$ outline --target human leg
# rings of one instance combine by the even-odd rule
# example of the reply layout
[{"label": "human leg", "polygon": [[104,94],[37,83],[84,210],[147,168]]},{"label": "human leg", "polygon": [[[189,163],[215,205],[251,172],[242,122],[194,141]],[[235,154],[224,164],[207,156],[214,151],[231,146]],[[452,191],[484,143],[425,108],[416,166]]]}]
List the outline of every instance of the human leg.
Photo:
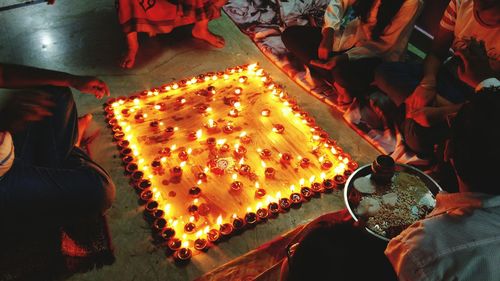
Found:
[{"label": "human leg", "polygon": [[349,60],[343,61],[336,65],[332,72],[334,82],[336,88],[339,92],[339,104],[350,103],[354,97],[360,98],[367,95],[371,86],[370,86],[374,79],[374,72],[378,65],[382,62],[380,58],[373,57],[375,58],[364,58],[356,60]]},{"label": "human leg", "polygon": [[108,207],[114,195],[114,187],[108,174],[79,149],[74,147],[78,137],[77,118],[76,106],[70,90],[66,88],[54,87],[45,87],[41,89],[50,95],[55,105],[52,111],[53,115],[40,122],[30,124],[24,132],[13,134],[16,158],[12,167],[0,182],[0,217],[14,218],[34,212],[41,215],[57,217],[73,209],[75,214],[82,215],[95,213]]},{"label": "human leg", "polygon": [[213,33],[209,30],[208,25],[209,21],[208,19],[205,19],[195,22],[194,26],[192,30],[192,36],[195,38],[205,41],[211,45],[217,48],[223,48],[225,45],[225,41],[223,37]]},{"label": "human leg", "polygon": [[123,57],[121,61],[120,66],[123,68],[131,68],[133,67],[135,63],[135,59],[137,54],[139,45],[137,37],[137,32],[133,31],[126,34],[127,47],[127,51],[125,55]]},{"label": "human leg", "polygon": [[310,65],[310,61],[318,59],[318,48],[322,39],[321,28],[309,26],[290,26],[283,31],[282,36],[282,40],[285,46],[302,64],[306,65],[314,72],[327,80],[331,81],[331,72],[321,68]]}]

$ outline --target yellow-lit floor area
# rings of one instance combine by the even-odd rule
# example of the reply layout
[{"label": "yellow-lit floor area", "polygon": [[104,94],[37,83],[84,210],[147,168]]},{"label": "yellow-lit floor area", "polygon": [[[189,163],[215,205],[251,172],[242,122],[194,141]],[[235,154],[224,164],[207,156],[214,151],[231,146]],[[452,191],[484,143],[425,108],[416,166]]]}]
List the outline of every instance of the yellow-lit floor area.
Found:
[{"label": "yellow-lit floor area", "polygon": [[[302,110],[309,113],[340,147],[361,165],[371,162],[378,153],[342,121],[340,115],[296,85],[260,53],[250,40],[225,16],[213,22],[210,26],[213,31],[224,36],[226,40],[226,48],[214,49],[202,42],[191,38],[189,28],[182,28],[169,35],[158,36],[153,38],[142,37],[136,68],[124,71],[117,66],[124,49],[124,39],[117,22],[113,0],[78,1],[57,0],[55,6],[36,5],[0,13],[0,61],[54,69],[80,74],[97,75],[107,82],[113,97],[124,96],[182,79],[209,72],[224,70],[229,67],[257,62],[298,104]],[[80,113],[93,112],[95,117],[89,132],[100,130],[100,134],[91,147],[92,156],[110,172],[117,187],[117,198],[109,213],[110,226],[117,259],[115,263],[99,270],[73,276],[69,280],[191,280],[253,249],[279,235],[324,213],[344,208],[341,193],[326,194],[291,211],[221,243],[204,254],[194,256],[190,264],[181,268],[176,267],[171,259],[166,257],[165,249],[152,244],[150,227],[143,218],[142,207],[138,206],[138,195],[129,184],[110,130],[106,126],[102,102],[75,92],[75,98]],[[246,115],[247,122],[232,121],[243,128],[226,138],[233,148],[242,131],[247,131],[250,137],[255,138],[255,144],[248,145],[241,143],[252,155],[251,165],[258,175],[264,168],[262,162],[270,168],[276,160],[262,161],[256,149],[271,149],[275,158],[287,150],[294,154],[303,154],[299,136],[300,129],[290,129],[282,116],[274,122],[285,126],[285,132],[290,132],[295,142],[279,141],[282,135],[272,136],[277,141],[271,145],[265,141],[262,130],[273,130],[260,115],[255,121]],[[170,125],[186,132],[178,131],[188,134],[203,128],[202,138],[208,136],[204,122],[208,122],[211,117],[203,117],[203,122]],[[256,102],[251,114],[261,114],[263,109],[270,109],[272,118],[278,112],[269,101]],[[309,181],[310,176],[297,174],[287,180],[286,187],[288,193],[292,184],[299,188],[301,179]],[[236,204],[234,210],[222,210],[228,217],[235,213],[243,216],[248,206]],[[236,180],[231,173],[223,184],[238,180],[246,186],[256,183],[238,174]],[[320,159],[311,154],[311,161],[317,166],[314,175],[321,177]],[[209,106],[216,112],[231,108],[221,104]],[[263,173],[259,183],[265,189],[266,179]],[[250,101],[243,99],[242,107],[248,106]],[[187,147],[179,138],[177,146]],[[218,132],[216,137],[222,140],[224,133]],[[228,124],[218,121],[219,129]],[[232,197],[227,191],[229,187],[223,186],[224,192]],[[272,189],[271,195],[275,196],[277,190]],[[276,167],[279,176],[280,168]]]}]

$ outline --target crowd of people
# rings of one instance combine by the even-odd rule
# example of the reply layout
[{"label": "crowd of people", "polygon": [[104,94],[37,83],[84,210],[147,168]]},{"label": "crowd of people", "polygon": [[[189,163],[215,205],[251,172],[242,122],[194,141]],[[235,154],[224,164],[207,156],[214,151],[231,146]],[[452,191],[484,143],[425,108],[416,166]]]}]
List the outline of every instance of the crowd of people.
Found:
[{"label": "crowd of people", "polygon": [[[366,234],[360,225],[340,223],[326,215],[315,220],[300,233],[294,244],[287,248],[287,257],[282,266],[282,280],[360,280],[367,277],[378,280],[497,280],[500,275],[500,188],[497,183],[495,163],[500,159],[500,131],[497,126],[500,122],[500,62],[500,2],[496,0],[451,0],[442,17],[439,30],[423,63],[409,63],[405,61],[407,45],[415,23],[424,4],[423,0],[331,0],[326,9],[324,27],[290,26],[281,34],[285,46],[317,75],[321,76],[339,92],[339,105],[352,103],[353,99],[365,100],[371,89],[376,88],[385,93],[394,104],[394,112],[386,112],[402,134],[407,148],[423,158],[437,157],[453,166],[460,192],[438,194],[436,208],[424,219],[417,222],[386,244]],[[97,78],[10,64],[0,64],[0,88],[15,89],[0,110],[0,224],[8,225],[33,212],[50,224],[62,224],[64,220],[100,215],[112,205],[115,188],[109,175],[81,149],[82,135],[92,118],[89,114],[78,117],[70,87],[101,98],[110,94],[106,84]],[[224,39],[208,30],[208,22],[220,16],[224,0],[154,1],[118,0],[118,20],[126,36],[127,51],[120,65],[125,68],[133,67],[138,48],[137,33],[144,32],[149,34],[168,33],[177,26],[194,24],[192,35],[218,48],[224,47]],[[443,147],[441,156],[436,153],[438,145]],[[74,212],[66,212],[69,206]],[[360,270],[352,270],[351,264]]]}]

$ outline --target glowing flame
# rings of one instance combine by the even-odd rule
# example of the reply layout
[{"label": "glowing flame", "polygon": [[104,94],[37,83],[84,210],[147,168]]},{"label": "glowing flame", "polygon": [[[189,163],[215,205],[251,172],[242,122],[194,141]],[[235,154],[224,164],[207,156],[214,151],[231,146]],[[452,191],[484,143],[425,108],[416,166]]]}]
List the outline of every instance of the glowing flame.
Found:
[{"label": "glowing flame", "polygon": [[216,143],[219,145],[222,145],[226,143],[226,139],[218,139]]},{"label": "glowing flame", "polygon": [[246,209],[247,213],[248,213],[252,211],[251,207],[247,207],[247,211]]},{"label": "glowing flame", "polygon": [[310,183],[313,183],[315,179],[315,176],[314,175],[310,177],[309,180]]},{"label": "glowing flame", "polygon": [[194,216],[190,216],[189,221],[189,222],[193,223],[191,222],[194,222],[194,218],[195,220]]},{"label": "glowing flame", "polygon": [[219,225],[223,224],[222,223],[222,215],[219,215],[217,218],[216,223]]},{"label": "glowing flame", "polygon": [[174,146],[173,144],[170,148],[172,152],[173,151],[176,150],[177,146],[175,143]]},{"label": "glowing flame", "polygon": [[192,153],[192,148],[188,148],[187,153],[190,154]]},{"label": "glowing flame", "polygon": [[203,233],[203,231],[201,230],[196,233],[196,238],[199,239]]},{"label": "glowing flame", "polygon": [[246,136],[248,134],[246,133],[248,132],[244,131],[240,133],[239,137],[241,138]]},{"label": "glowing flame", "polygon": [[182,241],[182,247],[184,248],[188,248],[189,244],[189,242],[188,241],[184,241],[183,243]]},{"label": "glowing flame", "polygon": [[256,206],[256,210],[260,209],[262,207],[262,203],[260,201]]},{"label": "glowing flame", "polygon": [[302,178],[299,180],[299,184],[302,186],[303,186],[305,182],[304,178]]},{"label": "glowing flame", "polygon": [[198,198],[197,198],[193,200],[193,204],[196,205],[198,204],[199,200]]},{"label": "glowing flame", "polygon": [[184,162],[181,162],[179,166],[182,168],[185,167],[186,163],[186,161],[182,161]]},{"label": "glowing flame", "polygon": [[259,182],[255,182],[255,188],[258,188],[256,189],[260,188],[260,186]]},{"label": "glowing flame", "polygon": [[321,162],[324,162],[324,156],[320,156],[322,157],[319,157],[318,161],[319,159],[319,162],[323,163]]},{"label": "glowing flame", "polygon": [[244,158],[241,158],[239,162],[239,166],[240,165],[244,164]]},{"label": "glowing flame", "polygon": [[208,227],[210,226],[206,226],[203,231],[206,235],[208,233],[210,228]]},{"label": "glowing flame", "polygon": [[326,174],[324,172],[322,173],[321,173],[320,177],[323,181],[326,177]]},{"label": "glowing flame", "polygon": [[233,181],[236,181],[238,177],[236,173],[235,172],[232,176]]},{"label": "glowing flame", "polygon": [[237,108],[241,107],[241,103],[239,102],[235,102],[234,105],[235,108]]},{"label": "glowing flame", "polygon": [[264,168],[266,168],[267,165],[266,164],[264,161],[261,161],[261,166]]},{"label": "glowing flame", "polygon": [[280,199],[278,198],[281,198],[281,192],[277,192],[276,197],[276,198]]},{"label": "glowing flame", "polygon": [[295,185],[292,184],[290,187],[291,192],[294,192],[295,190]]},{"label": "glowing flame", "polygon": [[167,157],[163,157],[159,160],[163,163],[165,163],[167,161]]},{"label": "glowing flame", "polygon": [[213,119],[209,119],[208,124],[209,127],[214,127],[214,123],[215,124]]},{"label": "glowing flame", "polygon": [[171,208],[171,204],[166,204],[165,207],[164,211],[166,215],[167,214],[170,212]]}]

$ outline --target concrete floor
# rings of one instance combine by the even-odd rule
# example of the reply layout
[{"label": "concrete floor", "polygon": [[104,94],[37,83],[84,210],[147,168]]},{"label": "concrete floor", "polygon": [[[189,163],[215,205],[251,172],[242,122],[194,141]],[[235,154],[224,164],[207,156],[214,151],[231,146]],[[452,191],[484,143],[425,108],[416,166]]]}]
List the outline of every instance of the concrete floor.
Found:
[{"label": "concrete floor", "polygon": [[[37,5],[0,13],[0,62],[23,64],[81,74],[99,76],[108,83],[112,96],[124,95],[185,77],[251,62],[258,62],[299,101],[300,105],[314,116],[320,125],[327,131],[362,165],[370,162],[379,153],[345,124],[338,113],[333,112],[329,107],[305,92],[263,56],[250,40],[225,16],[211,24],[211,29],[225,37],[227,44],[223,50],[214,49],[199,41],[190,38],[190,28],[179,29],[172,34],[150,38],[142,38],[142,43],[135,69],[125,71],[116,66],[124,48],[124,40],[117,21],[113,0],[73,1],[58,1],[55,6]],[[80,113],[93,112],[96,119],[89,130],[101,129],[101,134],[90,149],[98,162],[110,172],[117,186],[117,198],[108,215],[117,259],[115,263],[100,270],[74,276],[69,280],[106,280],[191,280],[243,254],[278,235],[323,213],[343,208],[341,193],[326,195],[265,224],[260,225],[212,249],[206,254],[196,256],[188,266],[179,269],[165,256],[164,249],[156,247],[150,243],[150,231],[142,216],[142,211],[137,202],[137,196],[128,184],[109,133],[104,124],[101,102],[92,97],[74,92]],[[6,3],[15,3],[19,0],[13,0]]]}]

